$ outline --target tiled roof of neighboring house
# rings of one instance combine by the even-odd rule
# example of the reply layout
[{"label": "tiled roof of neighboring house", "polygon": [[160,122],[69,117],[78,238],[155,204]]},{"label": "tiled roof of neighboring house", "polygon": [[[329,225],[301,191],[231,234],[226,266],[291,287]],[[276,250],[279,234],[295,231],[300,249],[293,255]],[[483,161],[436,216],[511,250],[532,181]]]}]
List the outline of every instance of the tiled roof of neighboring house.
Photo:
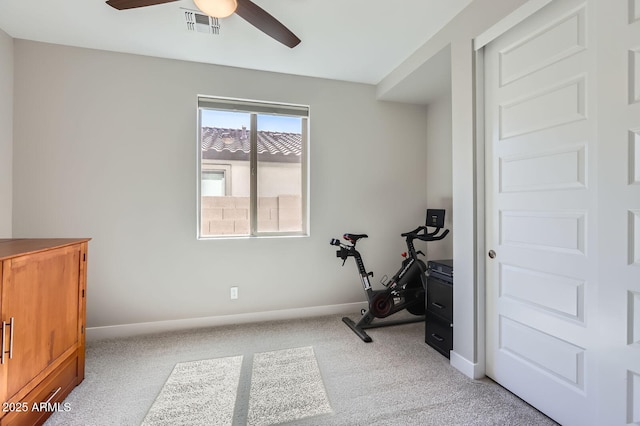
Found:
[{"label": "tiled roof of neighboring house", "polygon": [[[202,159],[231,160],[241,160],[248,161],[250,144],[249,139],[249,132],[246,128],[234,129],[202,127]],[[257,131],[258,157],[259,161],[281,162],[300,162],[302,141],[301,134],[265,131]]]}]

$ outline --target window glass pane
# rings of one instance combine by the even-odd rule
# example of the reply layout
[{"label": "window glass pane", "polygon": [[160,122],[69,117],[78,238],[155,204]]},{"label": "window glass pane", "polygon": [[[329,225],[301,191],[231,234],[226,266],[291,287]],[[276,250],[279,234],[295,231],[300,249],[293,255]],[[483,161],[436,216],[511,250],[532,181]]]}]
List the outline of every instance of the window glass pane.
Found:
[{"label": "window glass pane", "polygon": [[257,149],[258,153],[257,172],[257,193],[258,199],[257,232],[299,232],[303,230],[302,197],[302,164],[303,152],[302,127],[303,119],[299,117],[259,114],[257,118]]},{"label": "window glass pane", "polygon": [[[201,236],[238,235],[250,235],[250,114],[244,112],[224,111],[208,109],[201,109],[201,183],[200,187],[201,205]],[[218,178],[222,172],[222,181]],[[217,172],[218,184],[215,178]]]},{"label": "window glass pane", "polygon": [[225,187],[225,180],[224,171],[202,171],[201,192],[201,196],[226,196]]},{"label": "window glass pane", "polygon": [[309,106],[213,97],[198,97],[199,125],[200,137],[199,142],[199,237],[234,236],[252,236],[270,234],[305,235],[308,231],[307,155]]}]

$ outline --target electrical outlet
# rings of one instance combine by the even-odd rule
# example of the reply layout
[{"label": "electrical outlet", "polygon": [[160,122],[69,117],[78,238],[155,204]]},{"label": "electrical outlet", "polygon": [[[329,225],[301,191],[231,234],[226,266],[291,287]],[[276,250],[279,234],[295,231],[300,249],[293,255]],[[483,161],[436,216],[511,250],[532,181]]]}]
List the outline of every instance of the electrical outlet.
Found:
[{"label": "electrical outlet", "polygon": [[230,288],[230,297],[233,301],[234,300],[238,299],[238,287],[234,287],[236,286]]}]

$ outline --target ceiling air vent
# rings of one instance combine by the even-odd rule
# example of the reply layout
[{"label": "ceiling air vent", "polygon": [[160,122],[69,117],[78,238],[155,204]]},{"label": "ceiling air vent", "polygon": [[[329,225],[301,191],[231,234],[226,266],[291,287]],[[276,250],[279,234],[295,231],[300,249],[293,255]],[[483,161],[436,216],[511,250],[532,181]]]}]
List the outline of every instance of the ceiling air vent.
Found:
[{"label": "ceiling air vent", "polygon": [[186,25],[187,30],[190,31],[216,35],[220,35],[220,26],[219,19],[201,13],[197,11],[186,9],[181,9]]}]

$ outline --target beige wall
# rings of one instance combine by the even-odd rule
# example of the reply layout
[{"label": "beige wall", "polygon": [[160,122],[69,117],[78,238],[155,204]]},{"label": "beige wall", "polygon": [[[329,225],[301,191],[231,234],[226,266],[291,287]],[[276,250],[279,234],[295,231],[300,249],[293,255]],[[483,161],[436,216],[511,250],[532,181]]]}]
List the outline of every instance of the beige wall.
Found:
[{"label": "beige wall", "polygon": [[[354,264],[341,267],[329,240],[346,232],[367,232],[371,238],[361,244],[366,265],[378,275],[393,274],[399,267],[404,244],[400,234],[424,223],[426,184],[426,108],[378,101],[373,86],[114,53],[15,40],[14,237],[90,236],[87,321],[90,327],[323,306],[364,301],[364,296]],[[199,94],[310,105],[310,238],[252,238],[200,241],[196,240],[196,191],[198,147],[196,129],[196,101]],[[230,301],[229,286],[239,286],[240,299]]]},{"label": "beige wall", "polygon": [[452,259],[453,253],[454,227],[453,229],[452,170],[451,118],[451,96],[450,91],[428,105],[427,114],[427,203],[430,208],[446,210],[445,221],[445,228],[450,230],[449,235],[443,240],[428,243],[427,255],[430,260],[441,259]]},{"label": "beige wall", "polygon": [[[93,237],[90,273],[89,326],[93,326],[326,305],[364,300],[350,268],[340,268],[325,241],[344,232],[367,232],[371,237],[363,247],[367,266],[379,274],[395,272],[397,261],[390,254],[402,249],[399,233],[425,221],[426,193],[426,108],[374,100],[401,82],[443,48],[451,45],[452,87],[452,145],[453,251],[456,264],[454,353],[451,362],[470,376],[482,371],[482,352],[477,340],[482,321],[476,284],[474,134],[473,38],[522,4],[526,0],[476,0],[378,85],[378,87],[79,49],[15,40],[14,199],[14,236],[53,236],[76,235]],[[307,104],[311,105],[311,238],[196,242],[194,111],[196,94],[204,94]],[[228,286],[241,286],[241,300],[228,302]],[[283,280],[281,270],[290,267],[292,278]],[[310,277],[302,287],[296,275]],[[403,129],[405,138],[396,138],[398,128]]]},{"label": "beige wall", "polygon": [[13,149],[12,150],[13,139],[13,39],[0,29],[0,201],[0,238],[7,238],[12,236],[12,167]]},{"label": "beige wall", "polygon": [[474,0],[448,24],[377,85],[377,95],[383,97],[401,85],[405,79],[415,79],[415,73],[436,54],[449,46],[451,50],[451,104],[452,116],[451,123],[453,239],[453,254],[455,274],[454,297],[454,322],[455,326],[453,351],[450,363],[469,376],[480,377],[484,376],[484,338],[483,331],[484,317],[482,291],[478,286],[482,279],[479,275],[482,270],[478,264],[476,197],[475,111],[474,74],[474,38],[480,35],[506,16],[526,3],[540,3],[540,0]]}]

